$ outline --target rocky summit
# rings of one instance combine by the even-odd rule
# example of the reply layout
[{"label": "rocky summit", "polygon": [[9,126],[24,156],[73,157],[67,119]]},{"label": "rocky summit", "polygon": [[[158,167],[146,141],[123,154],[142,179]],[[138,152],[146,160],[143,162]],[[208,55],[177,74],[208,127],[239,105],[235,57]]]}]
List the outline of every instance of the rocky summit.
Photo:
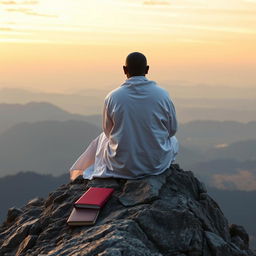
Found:
[{"label": "rocky summit", "polygon": [[[74,181],[63,185],[49,195],[47,199],[35,198],[22,208],[10,208],[5,221],[0,228],[0,256],[20,255],[25,256],[44,256],[48,255],[71,256],[159,256],[163,255],[170,256],[251,256],[255,255],[249,248],[249,237],[243,227],[235,224],[230,225],[218,205],[207,193],[205,186],[195,177],[191,171],[184,171],[177,165],[173,165],[161,175],[136,180],[114,179],[96,179],[89,181],[79,177]],[[96,224],[92,226],[69,227],[66,222],[75,201],[90,187],[107,187],[114,188],[115,192],[101,211]]]}]

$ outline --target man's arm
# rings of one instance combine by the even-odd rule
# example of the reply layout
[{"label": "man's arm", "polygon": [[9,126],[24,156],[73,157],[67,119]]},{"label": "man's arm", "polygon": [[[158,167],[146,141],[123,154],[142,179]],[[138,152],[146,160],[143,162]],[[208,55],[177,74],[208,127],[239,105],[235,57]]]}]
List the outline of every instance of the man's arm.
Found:
[{"label": "man's arm", "polygon": [[169,119],[169,124],[168,129],[170,137],[174,136],[176,133],[178,128],[178,124],[176,116],[176,111],[174,106],[171,100],[169,100],[169,111],[168,115]]},{"label": "man's arm", "polygon": [[109,114],[109,108],[108,99],[106,99],[104,103],[103,114],[103,120],[102,127],[105,134],[108,139],[110,134],[110,133],[113,127],[113,122]]}]

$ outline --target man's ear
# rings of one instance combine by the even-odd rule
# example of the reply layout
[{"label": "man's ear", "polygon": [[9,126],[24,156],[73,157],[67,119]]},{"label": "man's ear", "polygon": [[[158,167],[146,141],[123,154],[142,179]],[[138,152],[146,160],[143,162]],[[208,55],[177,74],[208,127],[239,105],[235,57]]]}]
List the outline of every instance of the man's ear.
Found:
[{"label": "man's ear", "polygon": [[123,67],[124,74],[127,74],[127,68],[128,67],[124,66]]},{"label": "man's ear", "polygon": [[149,66],[146,66],[145,74],[148,74]]}]

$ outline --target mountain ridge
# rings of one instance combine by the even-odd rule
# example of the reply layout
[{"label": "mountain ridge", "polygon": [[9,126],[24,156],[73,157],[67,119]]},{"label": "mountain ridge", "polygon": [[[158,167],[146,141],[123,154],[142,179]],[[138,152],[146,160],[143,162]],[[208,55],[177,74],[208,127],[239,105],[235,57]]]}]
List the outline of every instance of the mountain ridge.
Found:
[{"label": "mountain ridge", "polygon": [[43,121],[63,121],[72,120],[85,121],[92,120],[92,123],[96,119],[97,120],[99,116],[86,116],[84,115],[71,113],[49,102],[43,101],[39,102],[33,101],[24,104],[20,104],[16,103],[17,104],[0,103],[0,120],[1,124],[0,129],[0,134],[5,131],[20,123],[25,122],[29,122],[31,123]]},{"label": "mountain ridge", "polygon": [[52,173],[55,175],[65,173],[67,168],[71,166],[73,163],[86,148],[93,139],[99,135],[101,131],[94,125],[84,121],[77,120],[57,121],[50,120],[31,123],[25,122],[17,124],[1,134],[0,135],[0,163],[1,175],[16,173],[22,170],[27,170],[44,173]]}]

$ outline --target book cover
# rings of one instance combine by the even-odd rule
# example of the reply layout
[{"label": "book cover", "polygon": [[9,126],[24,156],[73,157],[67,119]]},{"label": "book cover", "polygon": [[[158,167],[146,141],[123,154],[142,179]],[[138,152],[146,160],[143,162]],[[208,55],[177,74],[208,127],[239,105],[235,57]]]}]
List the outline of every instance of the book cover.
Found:
[{"label": "book cover", "polygon": [[91,187],[75,202],[74,206],[80,208],[88,208],[99,209],[103,207],[107,201],[114,191],[114,189],[110,188],[105,188]]},{"label": "book cover", "polygon": [[74,226],[87,225],[91,225],[95,224],[96,221],[100,210],[96,209],[82,209],[76,208],[74,207],[67,221],[68,225]]}]

